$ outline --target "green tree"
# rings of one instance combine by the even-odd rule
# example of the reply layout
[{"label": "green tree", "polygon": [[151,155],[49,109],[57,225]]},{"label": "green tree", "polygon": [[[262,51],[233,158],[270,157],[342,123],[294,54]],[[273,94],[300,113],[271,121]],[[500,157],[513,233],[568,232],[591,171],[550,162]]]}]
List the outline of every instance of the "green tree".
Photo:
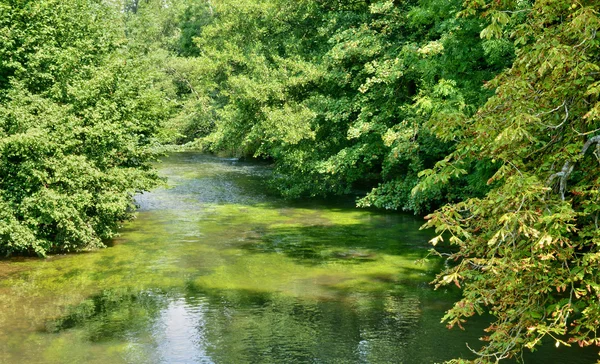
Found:
[{"label": "green tree", "polygon": [[[508,1],[467,1],[463,15],[483,15],[488,21],[488,26],[482,30],[481,37],[492,39],[505,36],[507,24],[518,23],[511,32],[518,52],[513,66],[488,84],[496,92],[468,123],[463,121],[459,142],[455,151],[433,169],[422,173],[423,179],[415,191],[426,190],[465,172],[465,166],[473,160],[499,163],[499,169],[488,182],[493,188],[487,195],[448,205],[428,216],[427,227],[434,227],[441,234],[431,241],[435,244],[445,239],[458,248],[447,257],[451,263],[436,279],[437,285],[455,284],[463,289],[463,297],[443,318],[451,328],[473,315],[489,312],[496,318],[488,329],[487,344],[477,352],[481,357],[474,362],[494,362],[515,356],[524,348],[534,349],[547,336],[557,345],[600,345],[597,333],[600,316],[600,289],[598,270],[600,238],[598,226],[600,181],[600,120],[600,55],[598,1],[537,1],[533,3]],[[441,138],[449,136],[441,127],[438,132]]]},{"label": "green tree", "polygon": [[69,1],[44,0],[40,1],[0,1],[0,163],[0,251],[4,254],[33,254],[44,255],[48,252],[75,251],[103,246],[103,241],[113,236],[120,222],[131,217],[133,209],[132,193],[155,186],[157,179],[147,162],[153,158],[151,150],[161,119],[169,116],[162,90],[154,85],[156,77],[144,60],[136,57],[127,47],[121,11],[110,4],[88,0]]},{"label": "green tree", "polygon": [[422,169],[431,167],[451,151],[455,142],[453,138],[438,139],[435,120],[456,119],[471,115],[492,94],[481,86],[511,62],[513,45],[504,40],[484,42],[477,37],[484,22],[478,19],[455,18],[461,2],[430,0],[399,2],[387,1],[342,3],[335,1],[305,1],[292,3],[275,0],[265,0],[258,2],[219,2],[212,7],[202,6],[203,15],[187,16],[191,19],[201,19],[201,28],[195,40],[197,57],[180,59],[173,63],[173,73],[180,89],[190,95],[177,122],[182,133],[191,138],[199,137],[199,144],[211,150],[273,159],[276,166],[274,184],[282,194],[292,197],[350,193],[359,188],[361,196],[372,189],[359,205],[423,212],[444,202],[487,191],[484,181],[494,172],[493,163],[473,163],[470,169],[473,173],[452,186],[414,196],[410,194]]}]

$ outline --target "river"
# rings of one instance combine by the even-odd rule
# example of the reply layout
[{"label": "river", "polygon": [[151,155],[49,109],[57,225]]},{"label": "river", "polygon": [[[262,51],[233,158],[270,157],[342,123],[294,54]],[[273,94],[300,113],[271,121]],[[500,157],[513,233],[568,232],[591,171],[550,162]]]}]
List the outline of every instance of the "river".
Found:
[{"label": "river", "polygon": [[[478,317],[467,324],[465,330],[447,330],[439,319],[460,293],[452,289],[433,290],[429,283],[439,268],[439,260],[421,261],[427,255],[430,232],[419,230],[422,220],[411,215],[355,209],[350,201],[284,201],[265,192],[265,178],[269,171],[264,165],[188,152],[169,155],[158,166],[161,175],[169,179],[165,186],[136,197],[139,207],[138,219],[127,223],[108,249],[86,253],[54,256],[44,259],[23,258],[0,261],[0,363],[400,363],[434,363],[461,356],[472,358],[465,342],[476,348],[487,319]],[[527,363],[593,363],[597,353],[566,350],[548,345],[539,353],[524,356]]]}]

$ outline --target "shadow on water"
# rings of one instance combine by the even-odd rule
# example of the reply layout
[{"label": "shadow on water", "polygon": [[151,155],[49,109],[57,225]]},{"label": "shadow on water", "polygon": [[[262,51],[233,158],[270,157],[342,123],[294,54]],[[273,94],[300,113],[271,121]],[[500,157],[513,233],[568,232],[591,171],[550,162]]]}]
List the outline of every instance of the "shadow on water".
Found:
[{"label": "shadow on water", "polygon": [[393,255],[401,255],[409,259],[423,259],[427,253],[422,234],[414,237],[407,234],[401,238],[393,238],[401,233],[390,226],[382,227],[372,224],[364,224],[338,225],[332,224],[330,225],[289,226],[253,226],[251,230],[255,234],[250,234],[241,246],[248,251],[256,253],[264,252],[284,254],[306,264],[321,264],[325,262],[336,261],[350,264],[365,262],[372,262],[378,259],[380,254]]}]

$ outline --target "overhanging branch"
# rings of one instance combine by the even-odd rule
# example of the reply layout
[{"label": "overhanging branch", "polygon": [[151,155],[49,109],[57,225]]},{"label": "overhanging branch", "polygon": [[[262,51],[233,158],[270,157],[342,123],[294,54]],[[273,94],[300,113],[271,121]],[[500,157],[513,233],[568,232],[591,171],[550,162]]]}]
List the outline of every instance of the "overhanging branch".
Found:
[{"label": "overhanging branch", "polygon": [[[563,166],[560,172],[555,173],[551,175],[548,179],[548,186],[557,178],[559,178],[559,191],[561,195],[561,199],[564,201],[565,197],[565,193],[567,186],[567,180],[572,172],[574,168],[575,162],[568,160]],[[600,143],[600,134],[587,140],[579,154],[580,158],[584,156],[589,148],[594,144]]]}]

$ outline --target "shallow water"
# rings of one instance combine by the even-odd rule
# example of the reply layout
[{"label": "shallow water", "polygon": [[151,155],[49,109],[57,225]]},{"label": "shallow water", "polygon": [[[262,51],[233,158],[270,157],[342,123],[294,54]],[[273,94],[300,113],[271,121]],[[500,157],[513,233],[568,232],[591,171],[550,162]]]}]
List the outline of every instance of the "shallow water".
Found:
[{"label": "shallow water", "polygon": [[[169,178],[166,186],[136,197],[140,207],[138,219],[126,224],[110,248],[85,254],[56,256],[44,260],[20,259],[0,262],[0,363],[434,363],[469,354],[465,342],[476,348],[486,319],[473,319],[463,331],[445,329],[439,319],[457,296],[456,291],[433,291],[428,283],[439,268],[436,261],[418,262],[427,255],[429,233],[418,229],[422,221],[415,216],[354,209],[351,201],[330,201],[284,202],[266,193],[264,179],[269,170],[261,165],[191,153],[175,153],[158,165],[162,175]],[[595,353],[549,348],[526,358],[528,363],[593,363],[597,357]]]}]

